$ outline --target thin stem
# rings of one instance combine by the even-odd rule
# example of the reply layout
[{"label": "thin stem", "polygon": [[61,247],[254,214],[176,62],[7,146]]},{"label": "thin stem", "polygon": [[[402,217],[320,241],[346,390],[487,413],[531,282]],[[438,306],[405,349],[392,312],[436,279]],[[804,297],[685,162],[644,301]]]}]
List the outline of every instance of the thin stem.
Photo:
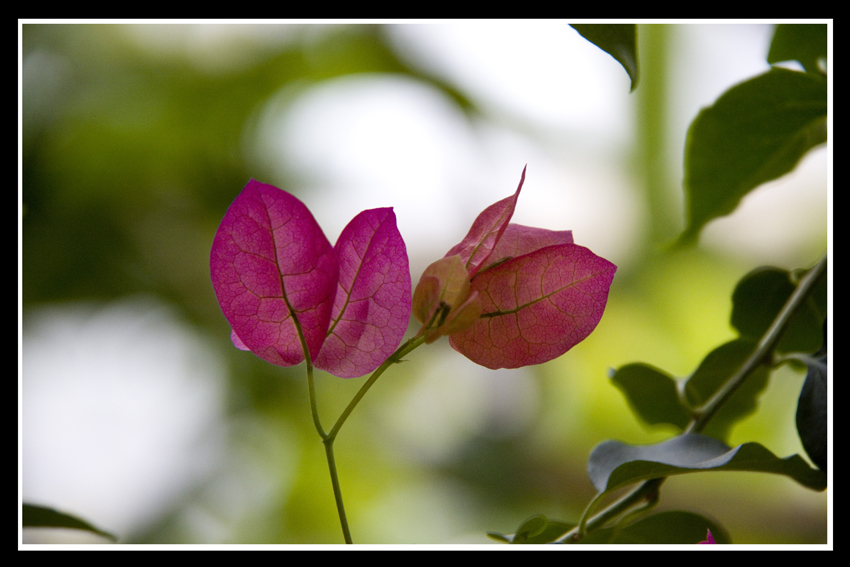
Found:
[{"label": "thin stem", "polygon": [[[710,420],[751,373],[769,358],[795,312],[809,296],[818,281],[826,272],[827,258],[825,257],[804,275],[769,328],[762,337],[753,353],[731,378],[698,410],[683,433],[696,433],[704,429]],[[607,507],[591,518],[587,519],[601,495],[597,495],[590,503],[577,526],[556,540],[555,543],[567,543],[581,541],[587,533],[592,532],[620,516],[641,502],[650,502],[658,498],[658,490],[667,477],[646,480],[632,491]]]},{"label": "thin stem", "polygon": [[327,436],[321,424],[318,412],[317,399],[314,382],[312,364],[307,356],[307,372],[308,392],[312,416],[315,427],[320,437],[324,440]]},{"label": "thin stem", "polygon": [[327,435],[328,439],[333,440],[353,410],[382,373],[392,365],[401,362],[401,359],[415,349],[423,344],[425,340],[424,336],[410,338],[401,346],[377,368],[357,393],[342,413],[335,424]]},{"label": "thin stem", "polygon": [[821,276],[826,273],[827,259],[826,256],[803,276],[770,327],[762,337],[757,347],[746,361],[730,379],[702,406],[695,411],[695,416],[684,433],[698,432],[704,429],[708,422],[754,370],[769,360],[769,358],[791,319],[802,303],[808,298],[811,291]]},{"label": "thin stem", "polygon": [[[578,525],[556,540],[554,543],[568,543],[577,542],[584,538],[587,533],[594,531],[626,512],[639,503],[652,502],[658,497],[658,490],[665,478],[647,480],[637,488],[610,505],[598,514],[589,519],[583,517]],[[585,515],[592,510],[592,506],[588,506]],[[591,504],[595,503],[597,496]]]},{"label": "thin stem", "polygon": [[401,362],[403,357],[425,342],[425,337],[421,336],[410,339],[401,346],[376,369],[360,389],[342,413],[333,427],[329,432],[325,433],[319,418],[317,400],[313,376],[313,366],[305,345],[304,349],[307,366],[307,377],[311,411],[315,427],[321,438],[325,448],[326,457],[331,478],[335,501],[345,541],[348,545],[353,543],[348,524],[333,451],[333,443],[342,426],[356,406],[383,372],[393,364]]},{"label": "thin stem", "polygon": [[337,508],[341,526],[346,544],[352,544],[353,542],[348,524],[338,477],[333,450],[333,439],[324,438],[323,443],[324,445],[333,488],[334,496]]}]

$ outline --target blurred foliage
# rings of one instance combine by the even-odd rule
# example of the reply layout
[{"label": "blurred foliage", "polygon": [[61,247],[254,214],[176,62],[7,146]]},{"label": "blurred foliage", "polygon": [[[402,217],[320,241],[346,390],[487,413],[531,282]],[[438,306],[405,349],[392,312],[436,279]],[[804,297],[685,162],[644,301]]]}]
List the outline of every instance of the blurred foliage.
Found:
[{"label": "blurred foliage", "polygon": [[[85,300],[105,302],[132,295],[151,295],[174,306],[221,350],[230,369],[229,432],[235,466],[254,459],[265,466],[263,498],[246,502],[247,511],[220,530],[222,541],[246,543],[339,543],[341,538],[321,445],[311,423],[302,366],[281,370],[233,348],[209,280],[209,251],[214,232],[230,202],[253,174],[243,144],[252,135],[262,106],[284,87],[300,88],[349,73],[401,74],[439,89],[470,117],[480,115],[472,100],[456,87],[406,63],[380,25],[282,26],[280,42],[232,47],[243,55],[237,64],[204,67],[183,54],[142,48],[121,25],[23,25],[23,274],[22,291],[24,314],[40,305]],[[502,435],[491,434],[488,418],[451,425],[468,435],[441,458],[430,457],[394,427],[394,413],[404,413],[440,379],[438,361],[451,356],[452,374],[471,380],[477,375],[443,343],[418,353],[375,388],[339,437],[337,460],[354,538],[357,543],[485,542],[488,529],[512,529],[531,510],[541,510],[550,517],[576,518],[595,492],[585,470],[590,449],[603,439],[616,438],[631,443],[657,443],[673,429],[641,429],[622,397],[604,378],[607,369],[640,359],[684,376],[708,350],[733,336],[728,323],[728,301],[735,284],[750,267],[697,250],[662,257],[644,245],[639,269],[617,274],[607,312],[595,334],[565,358],[516,377],[539,403],[533,421]],[[701,509],[722,519],[736,543],[819,542],[826,540],[825,500],[800,507],[802,488],[772,480],[712,482],[720,473],[705,473],[696,484],[668,482],[661,507]],[[202,480],[153,523],[134,534],[119,534],[121,542],[190,543],[200,536],[192,517],[230,517],[217,504],[230,479],[225,473]],[[317,383],[322,414],[334,419],[361,384],[318,374]],[[752,423],[770,440],[777,422],[793,415],[795,400],[770,404],[769,391]],[[657,162],[663,146],[647,144],[635,150],[645,165]],[[642,94],[657,113],[665,113],[663,94]],[[657,124],[641,124],[638,138],[661,138]],[[445,519],[441,526],[423,526],[422,534],[405,530],[435,516]],[[803,377],[789,373],[776,382],[795,382],[797,392]],[[670,235],[669,216],[651,227]],[[659,199],[666,186],[646,191],[645,200]],[[440,407],[450,405],[446,392],[436,392]],[[641,89],[654,84],[643,67]],[[274,182],[289,191],[286,178]]]}]

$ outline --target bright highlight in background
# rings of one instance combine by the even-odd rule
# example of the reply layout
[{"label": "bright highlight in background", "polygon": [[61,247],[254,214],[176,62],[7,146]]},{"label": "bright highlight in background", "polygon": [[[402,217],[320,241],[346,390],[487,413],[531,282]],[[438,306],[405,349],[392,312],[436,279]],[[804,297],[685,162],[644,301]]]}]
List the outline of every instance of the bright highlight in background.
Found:
[{"label": "bright highlight in background", "polygon": [[103,307],[84,305],[42,310],[29,316],[24,340],[23,423],[23,500],[66,509],[122,537],[157,517],[176,497],[209,474],[223,456],[223,438],[214,435],[218,429],[210,426],[222,420],[223,368],[215,352],[162,306],[151,301],[127,301]]}]

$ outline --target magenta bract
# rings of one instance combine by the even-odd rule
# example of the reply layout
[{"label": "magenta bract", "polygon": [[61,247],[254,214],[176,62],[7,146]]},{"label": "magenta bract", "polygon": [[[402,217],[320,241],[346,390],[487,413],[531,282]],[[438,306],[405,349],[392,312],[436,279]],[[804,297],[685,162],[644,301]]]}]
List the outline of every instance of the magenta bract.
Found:
[{"label": "magenta bract", "polygon": [[459,254],[466,263],[470,280],[470,295],[477,293],[482,314],[472,326],[450,335],[450,345],[473,361],[491,369],[519,367],[546,362],[562,355],[589,335],[601,319],[616,268],[614,264],[573,243],[572,231],[555,231],[509,224],[526,175],[524,169],[516,194],[493,204],[481,213],[462,242],[450,250],[446,256]]},{"label": "magenta bract", "polygon": [[339,262],[339,281],[331,316],[331,324],[326,341],[315,361],[316,366],[337,376],[348,378],[363,375],[375,369],[396,350],[407,328],[411,311],[411,280],[405,244],[397,228],[395,216],[390,207],[360,212],[343,230],[334,248]]},{"label": "magenta bract", "polygon": [[616,266],[594,254],[588,249],[574,244],[564,244],[544,248],[518,257],[478,274],[471,280],[471,292],[478,292],[483,314],[470,328],[450,336],[450,345],[474,362],[492,369],[519,367],[546,362],[560,356],[587,337],[595,328],[602,316]]},{"label": "magenta bract", "polygon": [[410,316],[410,276],[405,245],[397,229],[392,209],[377,209],[360,213],[344,230],[335,248],[331,246],[306,206],[293,196],[273,186],[251,180],[230,206],[216,234],[211,251],[211,276],[220,307],[231,326],[233,344],[279,366],[299,364],[305,358],[300,333],[316,366],[341,377],[359,376],[371,372],[400,344]]},{"label": "magenta bract", "polygon": [[460,256],[471,278],[481,269],[483,264],[491,255],[507,226],[509,221],[513,214],[518,197],[525,179],[525,167],[515,194],[488,207],[477,217],[465,238],[458,244],[448,251],[445,257],[456,255]]}]

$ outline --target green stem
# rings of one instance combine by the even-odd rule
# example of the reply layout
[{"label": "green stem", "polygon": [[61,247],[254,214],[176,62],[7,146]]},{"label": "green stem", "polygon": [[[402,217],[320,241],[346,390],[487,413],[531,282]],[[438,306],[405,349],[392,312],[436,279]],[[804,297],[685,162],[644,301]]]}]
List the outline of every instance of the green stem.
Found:
[{"label": "green stem", "polygon": [[342,426],[356,406],[383,372],[393,364],[401,362],[403,357],[425,342],[425,336],[419,336],[410,339],[401,346],[376,369],[360,389],[342,413],[330,431],[326,433],[321,424],[318,412],[318,407],[313,376],[313,366],[306,348],[307,377],[311,411],[315,427],[324,444],[334,495],[344,539],[347,544],[353,543],[350,532],[345,511],[333,450],[333,443]]},{"label": "green stem", "polygon": [[602,495],[597,495],[586,510],[577,526],[553,542],[556,543],[576,543],[583,539],[587,533],[595,531],[639,504],[649,504],[654,505],[658,497],[658,490],[666,478],[659,478],[646,481],[631,492],[611,504],[598,514],[588,519],[587,517],[594,507],[596,500]]},{"label": "green stem", "polygon": [[[826,274],[827,258],[825,257],[801,278],[792,294],[760,341],[756,348],[747,360],[705,404],[696,411],[693,418],[683,433],[696,433],[703,430],[710,420],[751,373],[772,356],[773,351],[794,314],[808,297],[820,278]],[[667,477],[646,480],[631,492],[611,504],[593,517],[588,518],[601,495],[597,495],[587,508],[577,526],[556,540],[555,543],[575,543],[585,538],[586,534],[604,526],[639,504],[657,500],[659,488]]]},{"label": "green stem", "polygon": [[735,374],[702,406],[695,411],[695,416],[684,433],[695,433],[703,430],[708,422],[754,370],[769,360],[775,347],[796,311],[807,298],[820,277],[826,273],[827,259],[826,256],[803,276],[770,327],[762,337],[757,347]]},{"label": "green stem", "polygon": [[333,439],[324,438],[323,442],[331,478],[335,501],[344,538],[346,544],[353,544],[348,524],[338,477],[333,450]]},{"label": "green stem", "polygon": [[331,441],[335,438],[342,426],[353,410],[371,387],[384,371],[394,364],[402,361],[401,359],[425,342],[425,336],[418,336],[410,339],[401,346],[375,370],[354,397],[342,413],[333,427],[327,435]]}]

